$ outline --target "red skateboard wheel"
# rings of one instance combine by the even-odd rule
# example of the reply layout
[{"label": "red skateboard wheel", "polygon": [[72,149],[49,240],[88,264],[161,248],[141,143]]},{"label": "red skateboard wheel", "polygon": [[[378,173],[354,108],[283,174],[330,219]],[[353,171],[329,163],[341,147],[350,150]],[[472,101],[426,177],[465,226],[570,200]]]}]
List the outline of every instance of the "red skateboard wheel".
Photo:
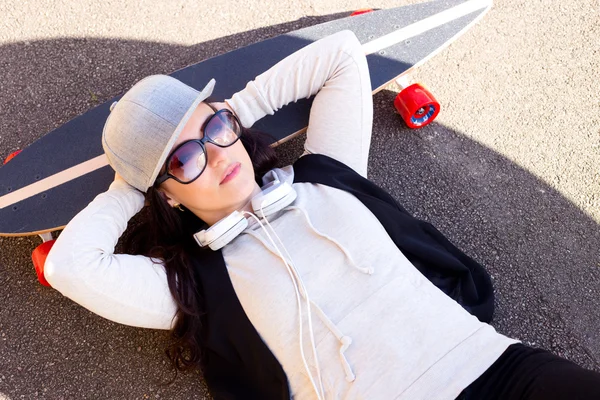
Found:
[{"label": "red skateboard wheel", "polygon": [[18,150],[14,152],[7,156],[3,163],[3,165],[7,163],[13,158],[21,152],[21,150]]},{"label": "red skateboard wheel", "polygon": [[32,259],[36,272],[39,283],[50,288],[51,286],[45,278],[44,273],[44,266],[47,256],[55,241],[56,240],[51,240],[43,243],[36,248],[32,253]]},{"label": "red skateboard wheel", "polygon": [[405,121],[409,128],[416,129],[426,126],[434,120],[440,111],[440,105],[429,91],[419,84],[412,84],[401,91],[396,97],[394,101],[394,105],[396,109]]},{"label": "red skateboard wheel", "polygon": [[363,14],[374,11],[372,10],[374,9],[360,9],[355,11],[349,16],[354,16]]}]

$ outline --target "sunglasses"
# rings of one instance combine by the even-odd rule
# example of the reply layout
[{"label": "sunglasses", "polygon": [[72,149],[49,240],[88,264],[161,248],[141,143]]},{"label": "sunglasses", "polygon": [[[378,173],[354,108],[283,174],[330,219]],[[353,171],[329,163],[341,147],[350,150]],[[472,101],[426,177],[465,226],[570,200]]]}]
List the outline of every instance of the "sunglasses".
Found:
[{"label": "sunglasses", "polygon": [[165,173],[158,177],[155,183],[156,187],[168,179],[173,178],[178,182],[184,184],[189,184],[198,178],[206,168],[207,162],[207,154],[205,144],[207,142],[225,149],[237,142],[241,136],[242,132],[241,124],[239,120],[230,110],[226,109],[218,110],[208,103],[205,103],[215,112],[203,125],[200,130],[204,133],[202,138],[185,141],[175,148],[167,158],[165,163],[166,167]]}]

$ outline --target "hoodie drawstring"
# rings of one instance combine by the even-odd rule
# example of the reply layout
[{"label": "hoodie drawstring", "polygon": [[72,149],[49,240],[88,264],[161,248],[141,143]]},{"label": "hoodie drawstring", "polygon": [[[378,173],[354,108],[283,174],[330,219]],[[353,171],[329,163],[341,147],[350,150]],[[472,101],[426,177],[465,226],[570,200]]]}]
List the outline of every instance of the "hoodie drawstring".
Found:
[{"label": "hoodie drawstring", "polygon": [[[310,300],[308,300],[308,294],[304,285],[302,279],[296,269],[293,268],[297,279],[300,284],[300,288],[302,289],[301,294],[304,292],[307,302],[309,302],[309,316],[310,317],[310,304],[314,306],[320,319],[329,329],[342,344],[339,352],[342,365],[346,375],[346,379],[349,383],[355,380],[355,376],[344,354],[344,353],[352,342],[351,337],[344,335],[341,331],[328,317],[317,304]],[[268,220],[265,220],[270,229],[272,230],[290,260],[292,259],[282,242],[273,229]],[[318,365],[318,359],[317,361],[317,369],[319,373],[319,380],[320,378],[320,369]],[[314,348],[315,354],[316,359],[316,348]]]},{"label": "hoodie drawstring", "polygon": [[[341,364],[348,382],[353,382],[356,377],[344,353],[352,342],[351,337],[345,335],[328,317],[319,306],[310,299],[307,291],[289,253],[267,218],[260,219],[251,212],[243,212],[256,220],[269,239],[272,247],[266,243],[254,232],[248,229],[244,232],[254,237],[269,251],[282,260],[286,267],[293,283],[298,305],[299,323],[300,350],[303,362],[314,390],[319,400],[324,399],[324,393],[320,365],[317,353],[312,325],[312,308],[316,309],[318,317],[340,343],[339,355]],[[357,265],[347,250],[335,239],[317,230],[313,225],[305,210],[296,206],[288,206],[283,210],[290,210],[299,211],[304,217],[308,225],[313,232],[336,245],[348,260],[352,267],[365,274],[371,275],[375,270],[371,267],[361,267]],[[303,336],[302,309],[300,295],[306,302],[308,318],[309,332],[317,376],[318,388],[305,356],[303,346]],[[282,253],[261,221],[265,222],[285,252],[287,259]]]},{"label": "hoodie drawstring", "polygon": [[[295,277],[293,284],[296,289],[299,285],[300,291],[300,295],[311,305],[317,310],[318,317],[341,344],[339,351],[340,361],[346,375],[346,380],[350,382],[354,381],[356,377],[352,370],[350,365],[344,353],[352,342],[351,337],[343,334],[339,328],[333,323],[316,303],[309,299],[301,278],[293,266],[292,270]],[[278,254],[278,248],[274,249],[262,242],[261,238],[256,235],[256,233],[248,231],[247,234],[256,238],[261,243],[273,254],[280,257],[285,263],[293,264]],[[309,324],[311,320],[311,308],[313,307],[308,306]],[[320,372],[320,368],[317,364],[317,371]],[[298,286],[296,282],[300,283]]]},{"label": "hoodie drawstring", "polygon": [[322,321],[336,337],[341,344],[339,352],[342,365],[346,375],[346,380],[350,382],[354,381],[356,377],[352,370],[350,365],[344,354],[347,349],[352,342],[351,336],[344,335],[341,331],[327,316],[317,304],[312,303],[316,310],[318,315]]},{"label": "hoodie drawstring", "polygon": [[[248,231],[246,232],[257,239],[266,248],[280,258],[284,262],[294,286],[298,306],[299,322],[299,341],[301,356],[310,381],[319,400],[324,399],[324,392],[321,375],[320,367],[317,354],[312,326],[311,308],[310,307],[311,302],[299,276],[291,261],[291,256],[289,263],[281,253],[279,249],[275,244],[268,231],[257,217],[253,214],[249,212],[244,212],[256,220],[264,231],[272,245],[276,250],[276,252],[263,242],[254,232]],[[308,318],[309,326],[309,331],[315,364],[317,371],[317,376],[319,384],[319,389],[316,385],[305,356],[303,348],[303,323],[301,301],[299,295],[299,288],[301,294],[305,299],[307,303]],[[264,219],[269,226],[281,244],[281,241],[273,229],[266,218]],[[287,249],[282,245],[288,255]]]},{"label": "hoodie drawstring", "polygon": [[310,219],[305,210],[300,207],[296,206],[288,206],[283,210],[291,210],[298,211],[304,216],[307,223],[314,233],[328,240],[336,245],[342,252],[349,261],[352,266],[356,269],[363,273],[370,275],[374,274],[374,269],[371,267],[361,267],[356,264],[351,256],[344,246],[340,244],[337,240],[317,230],[313,225]]}]

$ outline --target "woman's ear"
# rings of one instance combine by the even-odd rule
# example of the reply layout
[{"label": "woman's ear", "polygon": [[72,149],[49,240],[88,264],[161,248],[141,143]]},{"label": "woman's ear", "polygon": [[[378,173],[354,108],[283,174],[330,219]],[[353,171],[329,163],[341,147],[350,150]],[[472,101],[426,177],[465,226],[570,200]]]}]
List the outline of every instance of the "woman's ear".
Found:
[{"label": "woman's ear", "polygon": [[172,198],[170,194],[168,194],[168,192],[162,188],[157,189],[157,190],[160,196],[168,203],[170,207],[174,207],[176,204],[180,204],[181,203]]}]

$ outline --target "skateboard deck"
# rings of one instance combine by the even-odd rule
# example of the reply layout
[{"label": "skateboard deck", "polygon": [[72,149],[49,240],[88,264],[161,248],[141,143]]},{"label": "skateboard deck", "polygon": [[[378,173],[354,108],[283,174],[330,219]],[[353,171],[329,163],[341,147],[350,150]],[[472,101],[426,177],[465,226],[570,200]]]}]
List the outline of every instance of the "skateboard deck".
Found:
[{"label": "skateboard deck", "polygon": [[[491,8],[491,0],[438,0],[396,8],[379,10],[336,20],[291,32],[208,59],[174,72],[172,76],[199,90],[213,77],[217,83],[212,97],[219,101],[229,97],[245,87],[246,83],[295,51],[319,39],[342,30],[351,30],[357,35],[367,55],[373,94],[438,53],[479,20]],[[45,135],[25,149],[0,169],[0,236],[24,236],[41,234],[61,229],[98,194],[107,190],[114,177],[114,172],[108,164],[101,145],[101,133],[112,103],[122,96],[118,96],[77,117]],[[305,131],[312,99],[305,99],[285,106],[274,114],[258,121],[253,127],[268,133],[277,139],[274,145],[281,143]]]}]

